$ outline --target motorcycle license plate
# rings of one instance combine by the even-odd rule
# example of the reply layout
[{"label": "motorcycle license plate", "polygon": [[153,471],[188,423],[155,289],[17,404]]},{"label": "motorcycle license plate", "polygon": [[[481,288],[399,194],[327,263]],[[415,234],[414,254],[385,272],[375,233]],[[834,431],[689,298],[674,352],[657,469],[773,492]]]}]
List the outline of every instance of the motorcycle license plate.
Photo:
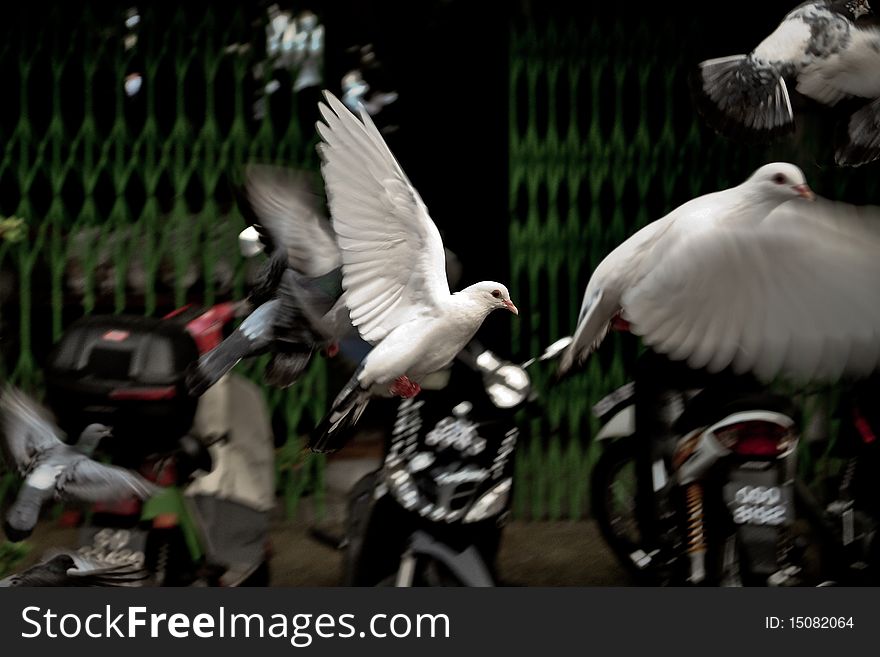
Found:
[{"label": "motorcycle license plate", "polygon": [[790,486],[779,485],[774,471],[762,473],[737,473],[724,488],[724,497],[732,516],[734,523],[738,525],[765,526],[780,526],[789,524],[794,520],[792,491]]}]

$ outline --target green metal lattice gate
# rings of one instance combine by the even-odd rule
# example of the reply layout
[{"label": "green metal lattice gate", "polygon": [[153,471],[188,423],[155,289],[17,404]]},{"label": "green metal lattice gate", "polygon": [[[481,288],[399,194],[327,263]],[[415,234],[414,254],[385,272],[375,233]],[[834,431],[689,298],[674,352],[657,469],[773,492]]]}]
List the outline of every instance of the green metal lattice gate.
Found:
[{"label": "green metal lattice gate", "polygon": [[[302,134],[299,121],[275,121],[270,113],[257,122],[251,116],[252,67],[260,50],[229,45],[259,43],[258,30],[242,7],[207,9],[198,5],[143,13],[134,44],[121,31],[124,8],[66,3],[40,13],[23,9],[0,29],[0,215],[21,217],[26,221],[27,236],[20,242],[3,241],[0,250],[2,277],[4,379],[29,389],[40,387],[39,359],[72,317],[91,312],[163,312],[181,305],[192,297],[209,305],[222,296],[241,297],[244,285],[244,264],[238,256],[237,233],[244,225],[232,200],[228,176],[250,160],[314,166],[312,134]],[[281,412],[290,438],[278,461],[286,496],[291,505],[321,471],[319,458],[302,462],[297,431],[302,422],[312,422],[324,412],[325,370],[317,364],[295,390],[265,390],[272,412]],[[123,82],[136,72],[144,86],[134,98],[127,95]],[[242,366],[257,382],[264,362]],[[83,279],[73,292],[68,279],[73,274]]]}]

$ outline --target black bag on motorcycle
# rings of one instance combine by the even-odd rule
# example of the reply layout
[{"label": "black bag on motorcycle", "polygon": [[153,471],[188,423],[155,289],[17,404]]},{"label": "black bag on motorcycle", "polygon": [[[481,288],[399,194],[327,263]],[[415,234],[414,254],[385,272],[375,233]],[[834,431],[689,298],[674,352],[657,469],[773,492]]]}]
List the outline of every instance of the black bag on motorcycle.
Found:
[{"label": "black bag on motorcycle", "polygon": [[112,426],[114,437],[101,446],[115,461],[137,463],[149,454],[165,452],[175,448],[178,441],[192,426],[198,399],[188,395],[184,382],[186,368],[199,356],[196,344],[182,321],[153,319],[144,316],[85,316],[70,327],[52,351],[45,372],[48,402],[68,435],[75,436],[91,422]]}]

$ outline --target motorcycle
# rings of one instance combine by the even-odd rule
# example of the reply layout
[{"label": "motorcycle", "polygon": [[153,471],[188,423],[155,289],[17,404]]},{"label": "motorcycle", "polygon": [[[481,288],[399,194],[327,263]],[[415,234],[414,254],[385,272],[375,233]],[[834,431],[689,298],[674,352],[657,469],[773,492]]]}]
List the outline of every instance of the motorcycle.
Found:
[{"label": "motorcycle", "polygon": [[[656,378],[675,384],[662,388],[648,385],[649,393],[637,397],[638,379],[601,400],[593,410],[604,426],[595,439],[605,446],[592,474],[592,510],[604,538],[622,564],[645,583],[735,586],[748,585],[784,586],[819,583],[863,581],[869,552],[877,553],[874,524],[853,500],[843,501],[852,487],[852,476],[835,501],[823,506],[798,477],[799,413],[790,399],[764,391],[754,381],[722,377],[721,386],[704,376],[660,376]],[[651,354],[646,367],[665,369],[661,358]],[[845,555],[843,547],[855,544],[860,548]],[[859,518],[858,529],[853,529],[853,518]]]},{"label": "motorcycle", "polygon": [[[204,352],[218,345],[235,312],[235,304],[223,303],[208,309],[187,306],[161,319],[125,315],[84,317],[70,326],[54,348],[45,371],[48,403],[69,435],[74,435],[93,421],[113,427],[113,437],[99,448],[114,463],[136,470],[163,487],[158,495],[143,503],[135,499],[93,505],[85,515],[71,514],[68,522],[79,523],[78,552],[108,563],[131,564],[151,572],[150,584],[158,586],[268,584],[268,552],[257,556],[252,568],[234,569],[212,564],[207,557],[205,536],[210,534],[202,521],[198,500],[190,500],[182,490],[200,473],[208,473],[215,467],[208,448],[227,439],[219,427],[214,435],[196,435],[194,423],[201,400],[188,395],[184,380],[187,367]],[[237,522],[247,522],[244,512],[237,512]]]},{"label": "motorcycle", "polygon": [[344,584],[351,586],[494,586],[497,578],[494,567],[503,528],[510,513],[513,460],[519,433],[515,418],[518,411],[537,401],[527,371],[534,363],[554,358],[569,342],[568,338],[552,345],[542,356],[518,365],[500,359],[474,341],[462,352],[450,368],[432,382],[423,382],[420,397],[400,401],[382,467],[362,478],[350,491],[344,545]]}]

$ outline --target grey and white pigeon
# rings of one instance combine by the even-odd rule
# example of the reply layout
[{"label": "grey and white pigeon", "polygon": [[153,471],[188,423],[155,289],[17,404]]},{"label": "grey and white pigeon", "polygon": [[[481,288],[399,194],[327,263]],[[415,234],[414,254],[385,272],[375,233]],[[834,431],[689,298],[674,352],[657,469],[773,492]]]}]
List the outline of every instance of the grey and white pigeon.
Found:
[{"label": "grey and white pigeon", "polygon": [[0,588],[9,587],[40,587],[44,586],[65,587],[69,586],[92,587],[131,587],[140,586],[149,576],[149,572],[139,565],[130,563],[113,563],[96,560],[76,553],[60,552],[23,571],[0,580]]},{"label": "grey and white pigeon", "polygon": [[42,505],[53,499],[87,502],[113,501],[133,496],[144,499],[153,495],[157,487],[139,475],[119,467],[102,464],[92,459],[91,455],[101,440],[112,434],[109,428],[98,424],[86,426],[75,446],[63,442],[64,435],[37,403],[11,386],[0,395],[0,426],[3,450],[7,456],[9,464],[15,466],[23,479],[17,498],[7,511],[3,530],[11,541],[20,541],[30,535],[38,520]]},{"label": "grey and white pigeon", "polygon": [[793,81],[801,94],[828,106],[833,106],[845,99],[864,99],[869,101],[851,117],[847,127],[848,141],[835,155],[839,165],[857,166],[880,158],[880,23],[868,0],[809,0],[790,12],[773,33],[748,55],[738,55],[705,61],[700,64],[698,85],[707,117],[722,133],[770,133],[792,129],[794,117],[786,80]]},{"label": "grey and white pigeon", "polygon": [[265,372],[266,383],[278,387],[289,387],[299,379],[317,349],[333,342],[348,326],[343,304],[338,303],[340,258],[328,220],[324,216],[306,173],[267,166],[251,165],[246,169],[245,198],[240,206],[251,226],[256,232],[269,259],[257,277],[257,282],[247,300],[253,311],[218,347],[203,355],[188,373],[187,383],[191,394],[198,396],[214,384],[241,360],[270,352],[272,356]]},{"label": "grey and white pigeon", "polygon": [[598,265],[587,285],[573,343],[560,360],[561,375],[586,358],[602,340],[612,323],[619,315],[648,346],[674,360],[686,360],[690,366],[716,372],[731,366],[736,373],[750,372],[767,381],[779,376],[798,381],[835,380],[844,375],[868,375],[880,362],[880,208],[854,206],[813,197],[801,170],[790,164],[776,163],[763,166],[741,185],[693,199],[632,235]]},{"label": "grey and white pigeon", "polygon": [[356,422],[373,395],[398,395],[409,398],[420,391],[419,382],[426,376],[447,366],[472,338],[490,312],[499,308],[518,313],[504,284],[489,281],[479,282],[451,295],[445,272],[445,255],[441,236],[422,200],[389,149],[367,112],[361,107],[359,121],[335,96],[325,91],[326,104],[319,105],[325,123],[316,124],[323,142],[318,146],[336,241],[341,251],[343,299],[350,312],[350,319],[364,340],[375,345],[334,401],[330,410],[314,433],[310,446],[315,452],[338,450],[342,430]]}]

